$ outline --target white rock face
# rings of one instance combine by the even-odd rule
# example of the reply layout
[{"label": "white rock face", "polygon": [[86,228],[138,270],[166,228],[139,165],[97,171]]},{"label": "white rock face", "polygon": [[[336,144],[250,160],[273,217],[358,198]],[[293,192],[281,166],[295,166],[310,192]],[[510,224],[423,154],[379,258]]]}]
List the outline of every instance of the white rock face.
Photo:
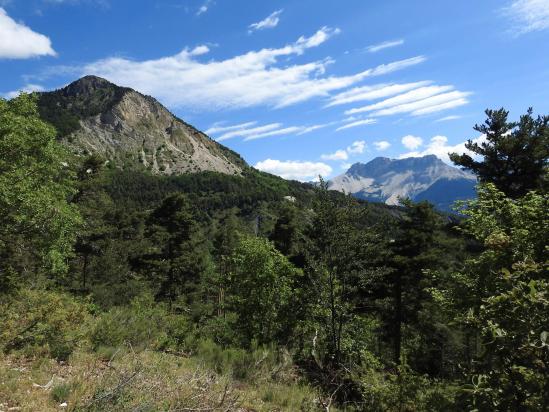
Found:
[{"label": "white rock face", "polygon": [[[87,76],[58,91],[43,93],[46,95],[57,96],[68,111],[77,106],[83,108],[78,115],[80,128],[61,140],[77,154],[84,155],[95,153],[101,155],[121,168],[143,166],[155,174],[163,174],[167,175],[205,171],[213,171],[229,174],[240,174],[246,165],[238,156],[193,127],[176,117],[152,97],[145,96],[131,89],[119,87],[103,79],[92,76]],[[82,111],[95,104],[101,108],[90,114]]]},{"label": "white rock face", "polygon": [[[441,197],[439,192],[447,187],[447,195],[451,199],[454,182],[464,189],[474,186],[476,179],[474,175],[448,165],[433,155],[417,158],[393,159],[378,157],[366,164],[358,163],[354,164],[343,174],[332,179],[329,183],[329,189],[336,190],[352,194],[357,197],[365,200],[383,202],[390,205],[398,204],[400,197],[414,199],[431,188],[438,188],[437,193],[432,193],[433,197]],[[441,190],[438,186],[442,186]]]}]

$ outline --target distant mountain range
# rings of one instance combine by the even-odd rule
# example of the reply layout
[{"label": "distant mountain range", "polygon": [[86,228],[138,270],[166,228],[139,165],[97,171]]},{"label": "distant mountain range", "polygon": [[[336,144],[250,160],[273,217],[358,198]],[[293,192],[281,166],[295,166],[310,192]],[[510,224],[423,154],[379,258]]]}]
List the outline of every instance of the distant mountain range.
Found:
[{"label": "distant mountain range", "polygon": [[432,203],[440,210],[449,211],[456,200],[470,199],[475,197],[476,176],[448,165],[434,155],[421,156],[401,159],[391,159],[383,157],[378,157],[367,163],[355,163],[343,174],[336,177],[327,183],[330,189],[349,193],[358,198],[370,201],[381,202],[391,205],[398,204],[399,197],[407,197],[415,201],[427,200]]},{"label": "distant mountain range", "polygon": [[124,169],[148,169],[154,174],[168,175],[206,171],[215,171],[227,174],[239,174],[245,169],[249,167],[238,154],[214,141],[206,135],[172,114],[154,98],[143,95],[129,88],[121,87],[95,76],[86,76],[57,91],[39,93],[38,106],[42,118],[55,126],[58,132],[60,140],[65,144],[77,155],[99,154],[117,168]]}]

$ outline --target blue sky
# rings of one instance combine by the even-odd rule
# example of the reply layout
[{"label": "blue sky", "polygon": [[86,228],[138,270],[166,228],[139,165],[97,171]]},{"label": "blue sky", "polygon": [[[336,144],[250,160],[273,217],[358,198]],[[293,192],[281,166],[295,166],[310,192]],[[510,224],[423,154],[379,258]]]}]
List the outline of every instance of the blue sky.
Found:
[{"label": "blue sky", "polygon": [[480,138],[471,126],[484,120],[484,108],[506,107],[515,119],[531,105],[536,113],[549,113],[549,0],[379,1],[353,0],[247,1],[239,0],[0,0],[0,94],[10,98],[20,90],[47,90],[60,87],[86,74],[95,74],[153,96],[180,117],[241,154],[251,164],[284,177],[310,180],[320,173],[327,177],[342,173],[351,163],[368,161],[377,156],[399,157],[435,154],[446,160],[447,151],[463,151],[464,140]]}]

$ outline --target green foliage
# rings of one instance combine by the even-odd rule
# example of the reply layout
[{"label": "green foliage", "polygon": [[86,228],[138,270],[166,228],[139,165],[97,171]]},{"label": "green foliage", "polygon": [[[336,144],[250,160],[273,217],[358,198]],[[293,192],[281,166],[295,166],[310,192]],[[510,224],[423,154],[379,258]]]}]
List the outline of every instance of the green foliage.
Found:
[{"label": "green foliage", "polygon": [[516,122],[508,122],[508,112],[502,108],[498,110],[486,110],[487,119],[484,124],[476,125],[474,129],[487,137],[486,141],[479,144],[470,140],[465,144],[466,148],[478,155],[482,156],[482,160],[475,160],[467,154],[451,153],[450,157],[453,162],[476,173],[481,182],[491,182],[501,191],[511,198],[517,198],[523,196],[530,190],[548,190],[549,178],[548,160],[549,156],[549,116],[532,117],[532,108]]},{"label": "green foliage", "polygon": [[29,355],[34,355],[45,353],[55,358],[64,360],[78,347],[86,344],[85,334],[87,324],[90,320],[89,306],[67,294],[40,290],[23,289],[16,294],[5,299],[0,302],[0,349],[5,352],[15,351]]},{"label": "green foliage", "polygon": [[129,345],[136,350],[151,349],[160,349],[177,347],[182,344],[187,334],[191,329],[186,317],[170,313],[165,306],[156,303],[151,295],[143,295],[134,299],[129,306],[115,307],[99,316],[90,332],[90,340],[94,349],[105,352],[106,348],[118,348],[124,345]]},{"label": "green foliage", "polygon": [[0,100],[0,286],[10,274],[19,274],[31,272],[38,273],[46,271],[51,274],[62,275],[67,271],[67,259],[70,255],[80,218],[74,205],[69,204],[67,200],[75,193],[73,175],[68,167],[66,154],[61,146],[56,142],[54,129],[39,119],[36,107],[35,96],[24,94],[10,101]]},{"label": "green foliage", "polygon": [[547,279],[549,256],[546,234],[549,228],[549,196],[532,192],[517,200],[508,199],[490,183],[479,188],[477,200],[469,203],[464,213],[469,216],[466,226],[467,232],[484,244],[485,250],[478,258],[468,262],[467,271],[457,278],[460,282],[460,291],[464,289],[476,297],[463,321],[477,333],[481,349],[476,355],[469,374],[471,384],[466,386],[470,404],[479,409],[494,407],[501,410],[544,410],[549,404],[549,347],[546,339],[549,322],[549,283]]},{"label": "green foliage", "polygon": [[272,243],[265,239],[250,237],[243,237],[232,254],[232,271],[229,278],[227,304],[228,310],[237,314],[238,318],[236,326],[240,332],[244,342],[247,346],[254,340],[262,344],[272,342],[286,342],[294,325],[297,305],[297,294],[296,287],[302,274],[281,253],[277,251]]},{"label": "green foliage", "polygon": [[314,216],[307,231],[309,242],[307,246],[307,282],[302,287],[306,290],[309,306],[307,328],[310,335],[308,339],[314,345],[310,349],[317,363],[323,368],[340,368],[342,364],[350,365],[360,359],[360,353],[368,347],[368,330],[363,327],[369,323],[363,317],[364,308],[367,304],[364,300],[367,296],[373,280],[384,271],[379,265],[379,249],[383,244],[382,238],[374,231],[361,227],[366,219],[367,210],[350,196],[340,197],[327,190],[326,185],[322,181],[314,205]]},{"label": "green foliage", "polygon": [[62,383],[53,387],[50,394],[52,399],[57,402],[59,403],[64,402],[68,399],[72,389],[72,385],[66,383]]},{"label": "green foliage", "polygon": [[193,295],[198,292],[197,287],[210,266],[209,254],[205,244],[205,240],[194,218],[190,203],[183,194],[175,194],[166,198],[158,208],[154,210],[149,219],[148,235],[151,241],[151,249],[142,260],[142,264],[149,270],[149,275],[159,287],[158,297],[173,303],[177,297],[185,293],[188,303],[192,303]]}]

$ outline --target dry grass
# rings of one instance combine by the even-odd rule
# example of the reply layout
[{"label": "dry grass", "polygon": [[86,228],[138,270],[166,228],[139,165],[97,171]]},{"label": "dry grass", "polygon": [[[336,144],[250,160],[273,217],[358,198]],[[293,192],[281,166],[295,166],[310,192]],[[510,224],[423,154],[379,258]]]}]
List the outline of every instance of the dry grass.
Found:
[{"label": "dry grass", "polygon": [[94,353],[76,352],[65,363],[43,358],[33,360],[0,355],[0,411],[137,411],[300,411],[315,411],[319,409],[316,393],[309,387],[293,383],[283,383],[264,379],[253,383],[239,382],[213,372],[204,367],[198,360],[170,354],[148,351],[136,353],[129,348],[114,352],[107,357]]}]

